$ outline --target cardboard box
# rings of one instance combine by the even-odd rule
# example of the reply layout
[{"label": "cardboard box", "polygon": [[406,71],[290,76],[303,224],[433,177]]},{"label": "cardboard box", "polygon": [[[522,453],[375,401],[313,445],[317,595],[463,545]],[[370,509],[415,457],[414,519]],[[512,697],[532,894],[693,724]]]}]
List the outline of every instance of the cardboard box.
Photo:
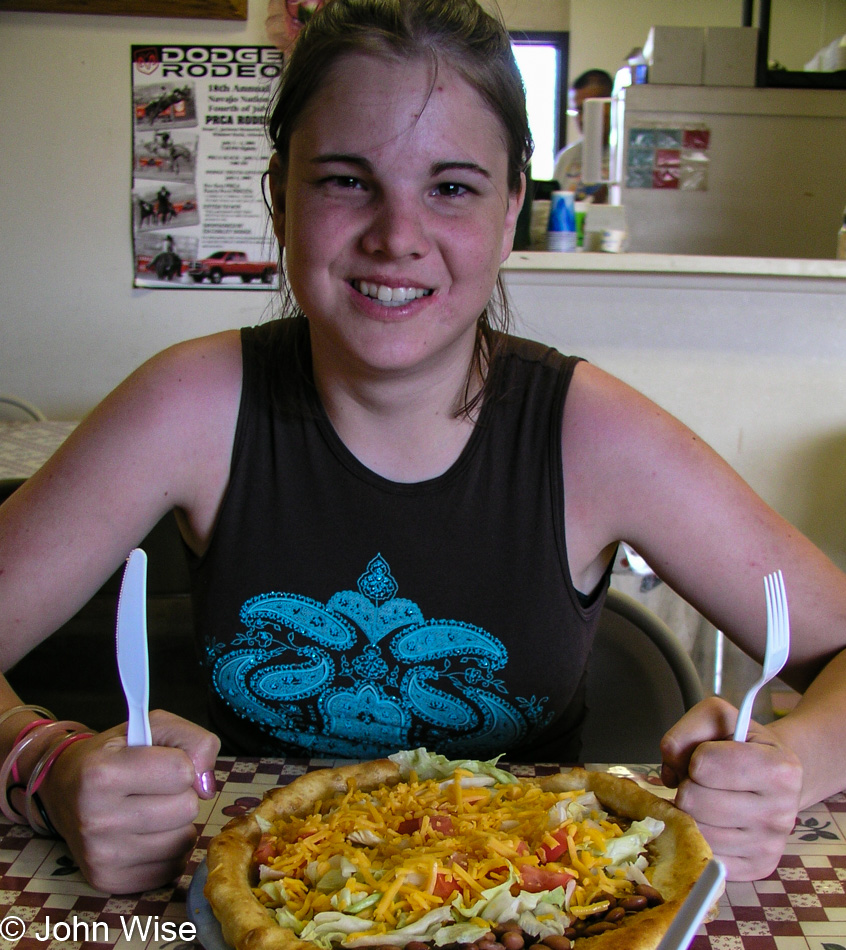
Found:
[{"label": "cardboard box", "polygon": [[703,79],[704,85],[731,86],[756,86],[756,62],[759,30],[755,27],[707,27],[705,41]]},{"label": "cardboard box", "polygon": [[705,41],[705,27],[652,26],[642,52],[648,64],[648,83],[667,84],[698,85],[702,84]]}]

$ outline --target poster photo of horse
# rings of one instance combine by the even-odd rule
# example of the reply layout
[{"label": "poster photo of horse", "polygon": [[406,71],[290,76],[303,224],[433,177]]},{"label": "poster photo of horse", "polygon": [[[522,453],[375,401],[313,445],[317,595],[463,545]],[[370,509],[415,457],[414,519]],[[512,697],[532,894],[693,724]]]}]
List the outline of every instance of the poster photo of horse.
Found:
[{"label": "poster photo of horse", "polygon": [[151,134],[146,134],[136,131],[134,146],[134,174],[136,178],[149,178],[159,180],[182,181],[191,181],[195,180],[198,138],[196,133],[183,133],[158,130]]},{"label": "poster photo of horse", "polygon": [[137,180],[133,191],[134,231],[138,233],[155,229],[168,229],[189,227],[199,224],[200,220],[195,187],[193,183],[165,183],[147,182],[143,180]]},{"label": "poster photo of horse", "polygon": [[194,82],[183,81],[180,85],[175,82],[162,82],[136,86],[134,90],[134,113],[136,130],[171,129],[197,125],[196,100]]}]

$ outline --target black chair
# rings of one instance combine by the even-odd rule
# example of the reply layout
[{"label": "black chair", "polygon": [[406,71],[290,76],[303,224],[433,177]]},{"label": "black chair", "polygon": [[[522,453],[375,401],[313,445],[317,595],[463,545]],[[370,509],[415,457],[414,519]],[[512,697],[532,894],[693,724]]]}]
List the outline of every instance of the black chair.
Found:
[{"label": "black chair", "polygon": [[[55,712],[61,718],[78,720],[99,731],[126,720],[126,707],[117,672],[115,653],[116,606],[122,575],[122,566],[77,614],[6,673],[8,680],[25,702],[39,704]],[[148,553],[147,600],[148,639],[151,677],[150,708],[164,708],[209,727],[204,681],[195,644],[188,574],[181,538],[172,513],[161,520],[140,546]]]},{"label": "black chair", "polygon": [[667,625],[632,597],[612,588],[608,593],[593,649],[589,658],[586,684],[588,712],[583,732],[582,760],[591,763],[656,763],[660,761],[659,744],[663,735],[684,713],[704,697],[702,685],[691,658]]}]

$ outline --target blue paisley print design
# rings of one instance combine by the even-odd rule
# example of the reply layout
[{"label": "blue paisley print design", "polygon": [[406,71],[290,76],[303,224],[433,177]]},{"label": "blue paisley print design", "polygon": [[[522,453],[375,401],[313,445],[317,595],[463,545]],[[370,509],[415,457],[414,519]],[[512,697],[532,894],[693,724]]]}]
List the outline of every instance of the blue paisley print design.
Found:
[{"label": "blue paisley print design", "polygon": [[497,675],[508,663],[508,652],[500,641],[480,627],[454,620],[426,620],[417,604],[397,596],[399,588],[384,557],[376,555],[358,580],[357,589],[338,592],[325,604],[293,593],[266,593],[248,600],[240,610],[241,629],[229,648],[209,646],[208,653],[213,689],[240,717],[254,723],[270,737],[308,753],[354,758],[378,757],[399,749],[426,745],[450,755],[496,753],[515,747],[530,732],[549,723],[548,698],[510,697]]}]

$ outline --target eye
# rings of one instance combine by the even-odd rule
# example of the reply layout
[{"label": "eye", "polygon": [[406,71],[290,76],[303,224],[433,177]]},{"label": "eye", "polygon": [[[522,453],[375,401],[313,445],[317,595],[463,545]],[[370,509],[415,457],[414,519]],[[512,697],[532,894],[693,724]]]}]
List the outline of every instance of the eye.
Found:
[{"label": "eye", "polygon": [[363,183],[360,179],[350,175],[332,175],[321,179],[321,184],[344,190],[350,190],[364,187]]},{"label": "eye", "polygon": [[459,197],[472,191],[473,190],[464,185],[454,182],[444,182],[437,185],[434,189],[434,194],[448,198]]}]

